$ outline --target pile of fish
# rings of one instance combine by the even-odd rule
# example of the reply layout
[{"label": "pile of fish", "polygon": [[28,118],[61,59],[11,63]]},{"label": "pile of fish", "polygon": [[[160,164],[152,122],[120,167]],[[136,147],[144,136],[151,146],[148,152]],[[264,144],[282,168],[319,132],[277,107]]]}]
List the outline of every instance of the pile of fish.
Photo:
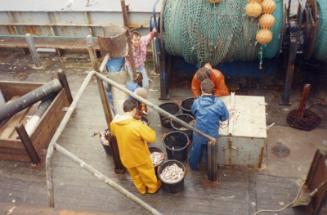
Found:
[{"label": "pile of fish", "polygon": [[184,172],[182,168],[181,168],[176,164],[175,164],[165,167],[160,175],[161,180],[166,183],[172,184],[177,182],[181,180],[184,176]]},{"label": "pile of fish", "polygon": [[109,135],[109,131],[107,129],[103,131],[100,133],[100,139],[103,145],[109,146],[109,142],[106,137],[107,136]]},{"label": "pile of fish", "polygon": [[154,166],[158,166],[164,159],[164,154],[160,152],[152,152],[151,155],[151,159]]}]

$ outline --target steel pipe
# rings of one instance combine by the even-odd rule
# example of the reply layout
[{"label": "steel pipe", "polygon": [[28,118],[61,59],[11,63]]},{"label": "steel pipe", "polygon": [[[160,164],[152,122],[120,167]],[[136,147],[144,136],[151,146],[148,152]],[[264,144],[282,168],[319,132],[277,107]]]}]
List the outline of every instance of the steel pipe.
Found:
[{"label": "steel pipe", "polygon": [[48,97],[53,94],[59,92],[62,88],[60,81],[56,79],[52,81],[45,84],[40,87],[33,90],[22,96],[11,102],[9,102],[3,105],[0,109],[0,123],[5,120],[9,118],[18,112],[35,103],[43,99]]}]

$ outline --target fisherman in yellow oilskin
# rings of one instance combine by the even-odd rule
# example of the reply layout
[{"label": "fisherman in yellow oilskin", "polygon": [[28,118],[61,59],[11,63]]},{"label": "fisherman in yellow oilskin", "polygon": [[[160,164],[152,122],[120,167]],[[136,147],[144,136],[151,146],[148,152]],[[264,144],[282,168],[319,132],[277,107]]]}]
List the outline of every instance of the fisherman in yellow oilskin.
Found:
[{"label": "fisherman in yellow oilskin", "polygon": [[150,153],[147,143],[152,143],[156,141],[156,132],[140,120],[135,119],[137,108],[137,102],[132,99],[127,99],[123,104],[124,114],[115,116],[114,120],[111,122],[110,127],[112,134],[116,137],[120,156],[122,163],[125,166],[131,177],[133,182],[137,189],[141,194],[150,193],[155,193],[160,187],[160,182],[157,178],[155,172],[154,167],[151,160]]}]

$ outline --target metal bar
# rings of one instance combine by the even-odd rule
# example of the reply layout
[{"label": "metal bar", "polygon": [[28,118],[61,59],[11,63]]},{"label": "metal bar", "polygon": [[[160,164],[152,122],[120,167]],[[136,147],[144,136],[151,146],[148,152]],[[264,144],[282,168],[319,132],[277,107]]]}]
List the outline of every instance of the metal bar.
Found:
[{"label": "metal bar", "polygon": [[51,166],[53,152],[54,148],[54,144],[56,143],[67,124],[72,114],[76,107],[78,102],[90,81],[95,73],[94,71],[88,73],[76,95],[75,98],[67,110],[66,114],[65,115],[53,136],[49,144],[47,152],[45,166],[46,164],[46,175],[47,183],[48,197],[48,201],[49,207],[54,207],[54,192],[53,179],[52,164]]},{"label": "metal bar", "polygon": [[288,59],[286,75],[285,81],[284,90],[282,97],[282,105],[289,105],[290,95],[291,88],[292,86],[294,73],[295,65],[295,60],[297,52],[298,46],[298,40],[299,40],[296,34],[297,33],[291,33],[290,44],[290,46],[288,52]]},{"label": "metal bar", "polygon": [[99,72],[102,73],[106,70],[106,65],[108,61],[110,58],[110,56],[108,52],[103,59],[103,60],[99,68]]},{"label": "metal bar", "polygon": [[16,126],[15,128],[24,146],[26,151],[30,158],[33,164],[36,164],[40,162],[40,158],[37,153],[30,138],[27,133],[23,125],[19,125],[21,126]]},{"label": "metal bar", "polygon": [[38,53],[37,52],[35,47],[33,37],[32,39],[31,34],[27,33],[25,36],[26,41],[30,52],[32,57],[33,63],[34,61],[35,66],[40,67],[41,65]]},{"label": "metal bar", "polygon": [[306,104],[308,96],[309,96],[311,85],[309,84],[305,84],[305,86],[304,86],[302,95],[300,103],[298,110],[298,117],[303,118]]},{"label": "metal bar", "polygon": [[[33,38],[41,38],[45,39],[49,38],[62,39],[73,39],[71,40],[78,39],[85,39],[85,36],[67,36],[51,35],[32,35]],[[1,34],[0,33],[0,38],[24,38],[27,36],[19,34],[15,35]],[[96,39],[96,37],[93,37],[93,39]]]},{"label": "metal bar", "polygon": [[122,0],[120,1],[121,5],[122,14],[123,16],[123,20],[124,26],[128,28],[129,24],[128,14],[126,8],[125,0]]},{"label": "metal bar", "polygon": [[125,93],[139,101],[145,104],[149,107],[155,110],[161,114],[172,119],[178,123],[182,125],[182,126],[192,130],[213,142],[214,143],[218,142],[217,141],[215,138],[191,126],[187,123],[164,110],[159,107],[151,102],[145,99],[130,91],[125,87],[122,86],[118,84],[114,81],[110,79],[99,73],[95,73],[96,76],[112,85]]},{"label": "metal bar", "polygon": [[56,150],[57,150],[68,157],[72,160],[79,164],[82,168],[88,171],[98,178],[98,179],[103,181],[110,186],[116,190],[121,193],[129,199],[130,199],[147,210],[152,214],[158,215],[162,214],[157,210],[124,188],[112,180],[96,169],[92,166],[88,164],[58,144],[54,144]]},{"label": "metal bar", "polygon": [[93,68],[96,71],[100,70],[99,69],[96,56],[93,46],[94,46],[94,43],[92,35],[88,35],[86,38],[87,47],[88,51],[91,61]]},{"label": "metal bar", "polygon": [[136,75],[136,71],[134,58],[133,53],[133,47],[130,34],[128,30],[127,29],[126,33],[128,48],[128,56],[126,56],[127,58],[130,63],[130,65],[132,69],[132,75],[133,80],[135,79]]},{"label": "metal bar", "polygon": [[100,97],[104,112],[106,120],[109,129],[109,125],[113,119],[113,117],[110,105],[107,97],[105,91],[103,84],[103,81],[99,78],[97,76],[97,82],[98,88],[100,95]]}]

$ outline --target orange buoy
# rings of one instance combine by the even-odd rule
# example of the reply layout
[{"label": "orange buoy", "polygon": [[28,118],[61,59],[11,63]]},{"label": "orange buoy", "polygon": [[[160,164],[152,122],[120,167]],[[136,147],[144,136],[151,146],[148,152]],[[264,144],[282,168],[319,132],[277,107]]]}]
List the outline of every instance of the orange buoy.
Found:
[{"label": "orange buoy", "polygon": [[274,10],[275,12],[276,6],[276,2],[275,4],[274,0],[263,0],[263,2],[261,4],[263,13],[269,14],[273,14]]},{"label": "orange buoy", "polygon": [[220,3],[222,1],[220,0],[209,0],[209,3],[214,4]]},{"label": "orange buoy", "polygon": [[261,29],[257,32],[256,37],[256,39],[261,45],[265,45],[271,42],[273,36],[271,31],[267,29]]},{"label": "orange buoy", "polygon": [[260,16],[262,12],[262,8],[260,4],[258,2],[252,1],[250,2],[246,5],[245,9],[247,16],[252,17],[258,17]]},{"label": "orange buoy", "polygon": [[259,19],[259,24],[262,29],[271,29],[275,23],[275,17],[273,15],[269,14],[263,14]]}]

